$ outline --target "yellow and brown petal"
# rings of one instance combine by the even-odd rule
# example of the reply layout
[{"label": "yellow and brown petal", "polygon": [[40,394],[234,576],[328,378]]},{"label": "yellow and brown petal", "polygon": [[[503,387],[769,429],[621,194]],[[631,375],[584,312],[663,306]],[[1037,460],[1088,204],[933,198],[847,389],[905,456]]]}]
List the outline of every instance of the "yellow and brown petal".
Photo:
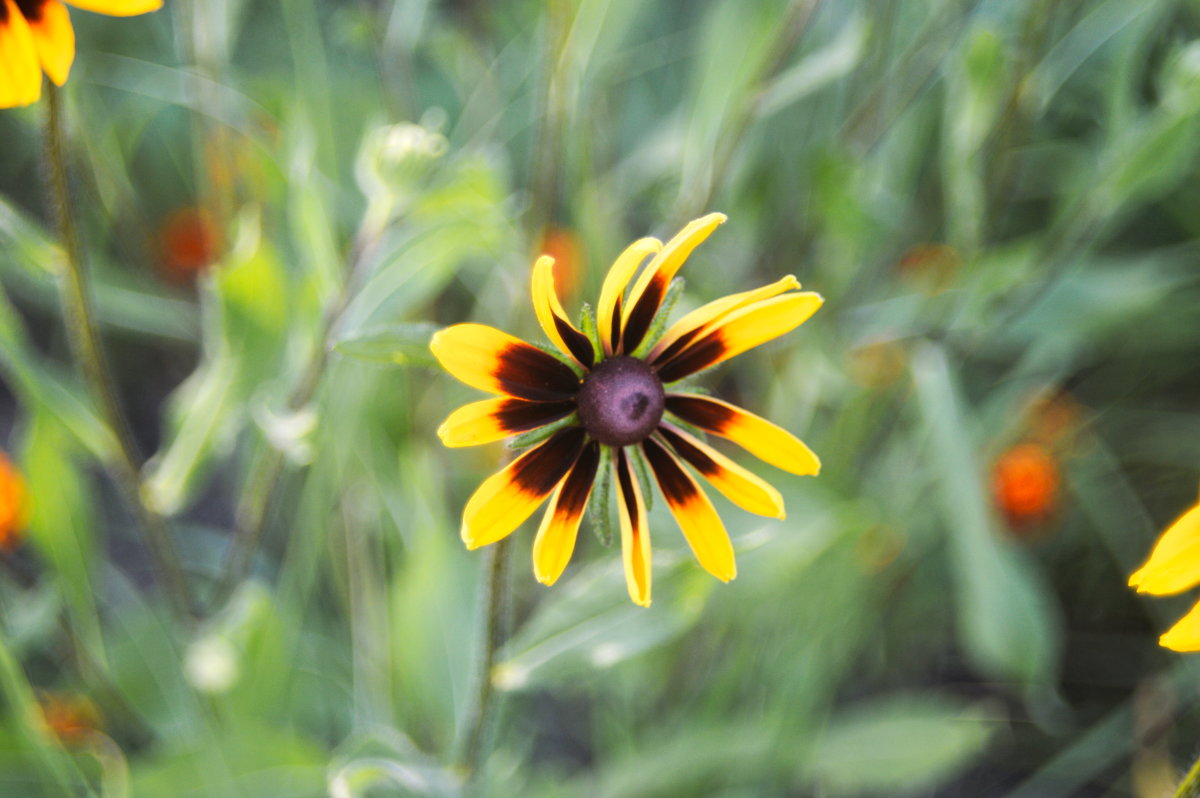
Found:
[{"label": "yellow and brown petal", "polygon": [[769,517],[785,518],[784,504],[779,491],[672,421],[729,439],[768,462],[796,474],[816,474],[821,464],[807,446],[778,426],[717,399],[664,391],[664,386],[790,331],[810,317],[824,301],[817,294],[799,291],[800,284],[790,275],[769,285],[716,300],[682,317],[658,342],[646,341],[670,284],[691,252],[726,219],[722,214],[710,214],[691,223],[665,245],[653,238],[638,239],[619,256],[604,280],[597,309],[595,342],[569,321],[556,290],[553,257],[537,258],[531,280],[532,300],[541,329],[562,355],[561,359],[492,327],[460,323],[435,334],[430,347],[442,366],[466,384],[500,396],[468,404],[451,413],[437,432],[447,446],[471,446],[555,425],[553,434],[481,484],[464,509],[462,537],[470,549],[505,538],[549,499],[532,549],[537,580],[552,585],[568,565],[605,449],[611,453],[612,473],[621,531],[623,562],[630,599],[645,607],[651,603],[650,542],[642,487],[634,474],[632,458],[644,459],[699,564],[723,582],[736,577],[733,543],[692,469],[741,509]]},{"label": "yellow and brown petal", "polygon": [[[43,71],[57,85],[62,86],[68,77],[75,55],[75,36],[68,12],[62,0],[0,0],[0,108],[27,105],[39,99],[41,92],[41,76]],[[161,0],[68,0],[69,4],[81,9],[112,16],[132,16],[154,11],[161,7]]]}]

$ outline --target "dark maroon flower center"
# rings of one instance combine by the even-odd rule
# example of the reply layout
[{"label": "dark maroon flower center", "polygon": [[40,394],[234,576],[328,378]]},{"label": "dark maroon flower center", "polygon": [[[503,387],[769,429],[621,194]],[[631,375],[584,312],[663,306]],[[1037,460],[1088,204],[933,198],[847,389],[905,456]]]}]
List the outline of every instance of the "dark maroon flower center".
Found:
[{"label": "dark maroon flower center", "polygon": [[629,356],[617,356],[601,361],[585,378],[577,398],[579,413],[582,425],[593,439],[610,446],[624,446],[641,442],[651,434],[661,419],[665,402],[662,383],[650,367],[643,361]]}]

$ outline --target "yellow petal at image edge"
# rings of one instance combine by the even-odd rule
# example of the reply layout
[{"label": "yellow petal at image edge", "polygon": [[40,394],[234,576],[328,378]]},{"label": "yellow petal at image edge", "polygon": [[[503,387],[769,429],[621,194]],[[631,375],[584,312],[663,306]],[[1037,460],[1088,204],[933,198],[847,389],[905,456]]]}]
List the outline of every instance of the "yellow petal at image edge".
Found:
[{"label": "yellow petal at image edge", "polygon": [[6,5],[8,12],[8,21],[0,27],[0,108],[29,105],[41,98],[42,72],[33,35],[23,16],[11,0],[0,0]]},{"label": "yellow petal at image edge", "polygon": [[162,0],[67,0],[71,5],[79,9],[112,16],[134,16],[156,11],[162,7]]},{"label": "yellow petal at image edge", "polygon": [[1184,591],[1200,583],[1200,505],[1196,505],[1183,514],[1163,532],[1145,564],[1130,576],[1129,584],[1140,592],[1158,595],[1167,595]]},{"label": "yellow petal at image edge", "polygon": [[1200,651],[1200,604],[1197,604],[1178,622],[1160,637],[1159,644],[1164,647],[1180,652],[1193,652]]},{"label": "yellow petal at image edge", "polygon": [[41,18],[30,26],[41,65],[50,79],[58,86],[62,86],[68,77],[75,53],[75,36],[67,10],[60,0],[48,0],[42,5]]}]

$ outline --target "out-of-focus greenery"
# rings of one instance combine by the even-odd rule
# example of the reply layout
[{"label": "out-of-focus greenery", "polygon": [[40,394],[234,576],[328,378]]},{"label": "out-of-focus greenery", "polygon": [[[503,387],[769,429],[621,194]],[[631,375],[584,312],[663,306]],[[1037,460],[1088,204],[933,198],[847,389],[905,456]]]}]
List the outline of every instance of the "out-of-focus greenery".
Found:
[{"label": "out-of-focus greenery", "polygon": [[[100,322],[146,464],[146,498],[167,516],[205,610],[194,622],[171,617],[131,515],[102,468],[115,444],[68,357],[54,283],[62,261],[42,190],[41,107],[0,112],[0,367],[7,449],[27,479],[32,506],[25,547],[3,556],[0,599],[0,795],[440,797],[463,789],[456,762],[478,672],[484,555],[465,551],[456,534],[465,497],[504,457],[503,446],[445,451],[434,432],[448,410],[478,395],[433,368],[425,345],[434,326],[473,319],[540,341],[527,296],[529,268],[549,229],[578,250],[558,264],[570,309],[595,298],[606,266],[627,242],[717,209],[731,218],[688,262],[682,309],[792,273],[828,301],[805,327],[708,375],[704,385],[800,434],[824,459],[820,477],[799,478],[756,465],[786,496],[788,520],[763,522],[716,499],[738,549],[739,578],[726,587],[699,571],[660,500],[652,510],[656,581],[650,610],[628,602],[617,552],[586,533],[559,584],[544,589],[529,572],[530,521],[512,546],[510,635],[493,676],[502,700],[482,781],[498,796],[1163,795],[1197,748],[1197,666],[1154,643],[1189,599],[1140,600],[1124,584],[1161,528],[1195,500],[1200,451],[1200,170],[1200,4],[1189,0],[779,0],[482,2],[170,0],[160,13],[122,20],[74,12],[80,50],[66,93],[73,175]],[[1060,477],[1038,519],[1013,519],[994,503],[993,464],[1025,440],[1044,446]],[[185,281],[165,277],[167,216],[201,206],[216,232],[213,264]],[[95,732],[63,741],[45,731],[37,705],[48,695],[84,698],[96,706]],[[265,535],[249,578],[214,605],[232,538],[259,511]]]}]

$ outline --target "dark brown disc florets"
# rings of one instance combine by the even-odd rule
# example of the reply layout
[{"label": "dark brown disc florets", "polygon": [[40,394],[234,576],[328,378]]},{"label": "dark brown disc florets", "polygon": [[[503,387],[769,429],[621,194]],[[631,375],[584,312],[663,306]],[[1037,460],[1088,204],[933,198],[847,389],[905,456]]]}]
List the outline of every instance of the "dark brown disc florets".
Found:
[{"label": "dark brown disc florets", "polygon": [[584,380],[577,399],[580,418],[583,426],[590,436],[602,444],[613,446],[626,446],[643,441],[654,431],[662,417],[665,399],[662,383],[654,372],[644,361],[628,356],[615,356],[598,363]]}]

